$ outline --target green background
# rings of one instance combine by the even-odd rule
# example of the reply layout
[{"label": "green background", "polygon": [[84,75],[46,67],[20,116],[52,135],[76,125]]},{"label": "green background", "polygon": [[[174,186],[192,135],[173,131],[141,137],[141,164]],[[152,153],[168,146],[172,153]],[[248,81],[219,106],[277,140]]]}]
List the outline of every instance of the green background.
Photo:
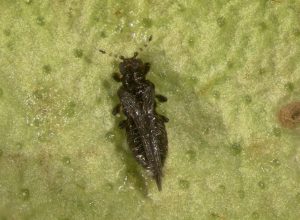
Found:
[{"label": "green background", "polygon": [[[300,99],[300,0],[234,0],[230,1],[210,0],[84,0],[0,0],[0,219],[150,219],[285,219],[300,219],[300,130],[283,128],[278,121],[277,114],[281,106]],[[151,34],[154,39],[139,57],[153,65],[148,78],[156,84],[156,91],[167,96],[169,102],[158,105],[158,111],[166,115],[170,120],[167,126],[169,141],[169,155],[164,169],[163,192],[158,192],[155,184],[137,165],[126,146],[126,138],[123,131],[116,128],[120,118],[112,117],[111,110],[117,102],[116,91],[120,85],[112,80],[111,73],[118,70],[118,60],[98,52],[100,48],[118,54],[130,56],[146,43]]]}]

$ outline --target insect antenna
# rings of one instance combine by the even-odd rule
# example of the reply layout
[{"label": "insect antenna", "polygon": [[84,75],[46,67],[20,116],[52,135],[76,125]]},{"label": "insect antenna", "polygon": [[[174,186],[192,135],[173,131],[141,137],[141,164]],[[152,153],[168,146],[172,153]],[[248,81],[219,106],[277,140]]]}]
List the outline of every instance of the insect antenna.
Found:
[{"label": "insect antenna", "polygon": [[110,52],[111,53],[108,53],[104,50],[102,49],[97,50],[103,54],[105,54],[111,57],[118,58],[124,60],[125,59],[124,56],[115,54]]},{"label": "insect antenna", "polygon": [[[124,56],[115,54],[110,52],[111,53],[107,53],[105,50],[101,49],[98,49],[98,51],[111,57],[118,58],[122,60],[126,59],[125,58]],[[140,47],[139,49],[142,53],[143,49],[144,48],[144,49],[148,47],[149,43],[151,42],[153,38],[151,34],[149,38],[148,37],[148,42],[143,45],[144,47]],[[137,57],[139,53],[138,52],[134,52],[133,58],[136,58]]]},{"label": "insect antenna", "polygon": [[[151,42],[153,38],[151,34],[149,38],[148,37],[148,42],[142,46],[145,46],[144,47],[144,49],[148,47],[149,43]],[[142,53],[143,49],[142,47],[138,49],[140,50]]]}]

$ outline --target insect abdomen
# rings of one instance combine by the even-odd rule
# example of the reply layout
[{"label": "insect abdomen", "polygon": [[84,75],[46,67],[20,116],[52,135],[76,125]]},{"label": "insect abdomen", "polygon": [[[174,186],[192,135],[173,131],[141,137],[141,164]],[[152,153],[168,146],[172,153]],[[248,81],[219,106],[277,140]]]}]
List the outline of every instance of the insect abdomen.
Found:
[{"label": "insect abdomen", "polygon": [[[150,171],[157,182],[158,187],[161,191],[161,182],[162,170],[165,160],[167,152],[167,145],[168,143],[164,123],[156,114],[152,114],[145,117],[149,119],[147,125],[147,129],[142,131],[138,129],[133,120],[127,119],[126,131],[127,135],[127,140],[129,147],[137,161],[146,169]],[[151,151],[152,158],[148,158],[146,152],[146,148],[150,148],[147,150]],[[144,132],[147,131],[147,133]]]}]

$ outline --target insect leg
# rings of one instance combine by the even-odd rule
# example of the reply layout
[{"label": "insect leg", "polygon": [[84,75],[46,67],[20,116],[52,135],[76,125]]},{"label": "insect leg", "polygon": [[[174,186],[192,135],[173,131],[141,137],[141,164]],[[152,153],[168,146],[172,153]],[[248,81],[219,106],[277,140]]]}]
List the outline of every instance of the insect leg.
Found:
[{"label": "insect leg", "polygon": [[113,75],[112,76],[115,81],[120,82],[122,81],[122,78],[120,74],[118,73],[113,73]]},{"label": "insect leg", "polygon": [[126,120],[122,120],[121,122],[120,120],[119,127],[120,129],[124,129],[126,126]]},{"label": "insect leg", "polygon": [[120,113],[121,109],[121,104],[117,104],[113,109],[112,114],[115,115]]},{"label": "insect leg", "polygon": [[166,102],[167,101],[167,97],[166,97],[162,95],[158,94],[155,96],[159,102]]},{"label": "insect leg", "polygon": [[166,123],[170,121],[169,120],[166,116],[162,115],[159,115],[160,117],[163,121],[164,122]]},{"label": "insect leg", "polygon": [[149,63],[145,63],[145,74],[147,74],[149,72],[151,64]]}]

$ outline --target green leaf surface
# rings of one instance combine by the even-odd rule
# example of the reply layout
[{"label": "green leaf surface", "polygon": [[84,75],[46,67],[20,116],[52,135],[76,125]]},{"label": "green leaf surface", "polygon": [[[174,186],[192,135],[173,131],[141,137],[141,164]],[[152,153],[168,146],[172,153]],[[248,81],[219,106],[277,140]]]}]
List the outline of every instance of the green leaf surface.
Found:
[{"label": "green leaf surface", "polygon": [[[147,0],[90,0],[82,1],[60,0],[0,0],[0,219],[65,219],[150,219],[180,219],[184,220],[213,219],[300,219],[300,129],[300,4],[299,0],[255,0],[249,1],[167,0],[163,1]],[[168,102],[158,106],[158,110],[170,119],[167,127],[169,142],[169,152],[164,172],[162,193],[158,191],[154,182],[136,163],[127,147],[125,133],[116,126],[121,119],[111,116],[112,107],[118,103],[116,94],[119,84],[112,80],[111,73],[118,70],[118,59],[99,53],[100,48],[110,53],[130,56],[145,44],[151,34],[154,40],[139,54],[143,60],[151,63],[151,70],[148,78],[155,83],[157,92],[168,97]]]}]

